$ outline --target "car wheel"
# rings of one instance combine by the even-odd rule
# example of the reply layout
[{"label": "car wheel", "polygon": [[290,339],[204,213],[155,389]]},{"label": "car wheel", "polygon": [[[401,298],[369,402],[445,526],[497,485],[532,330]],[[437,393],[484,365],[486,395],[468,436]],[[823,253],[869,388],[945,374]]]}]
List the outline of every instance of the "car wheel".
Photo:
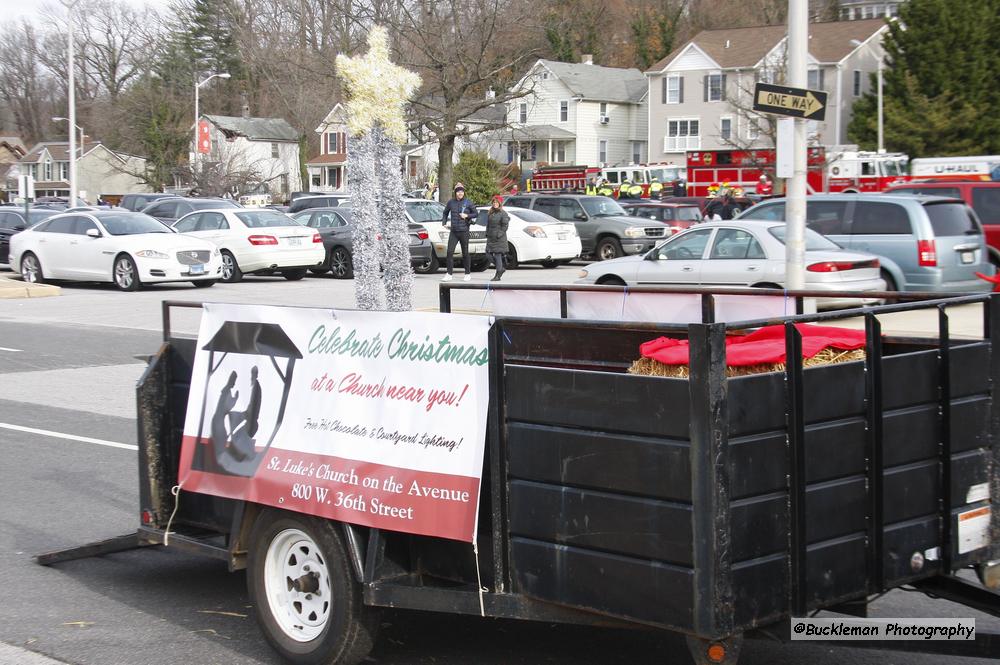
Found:
[{"label": "car wheel", "polygon": [[516,249],[512,243],[508,243],[508,251],[505,256],[505,268],[511,269],[515,269],[519,267],[519,261]]},{"label": "car wheel", "polygon": [[356,665],[366,658],[373,645],[378,623],[378,612],[364,605],[360,584],[354,579],[346,548],[336,522],[281,511],[267,510],[257,519],[250,536],[247,582],[249,594],[266,639],[286,661],[298,664]]},{"label": "car wheel", "polygon": [[482,272],[487,270],[490,265],[490,261],[488,257],[483,257],[478,259],[474,258],[471,263],[471,268],[472,272]]},{"label": "car wheel", "polygon": [[620,242],[615,238],[603,238],[598,244],[596,248],[596,258],[600,261],[614,259],[624,255]]},{"label": "car wheel", "polygon": [[243,274],[234,256],[227,250],[221,251],[222,269],[222,276],[221,281],[228,283],[235,283],[242,280]]},{"label": "car wheel", "polygon": [[193,285],[198,288],[206,288],[214,286],[217,280],[197,280],[192,282]]},{"label": "car wheel", "polygon": [[281,271],[281,274],[286,280],[291,281],[297,281],[303,279],[307,273],[307,269],[298,269],[294,270]]},{"label": "car wheel", "polygon": [[556,260],[542,260],[541,264],[543,268],[551,269],[559,266],[561,262]]},{"label": "car wheel", "polygon": [[626,286],[626,282],[622,279],[614,275],[610,275],[599,278],[596,283],[599,285]]},{"label": "car wheel", "polygon": [[330,263],[330,267],[334,278],[341,279],[349,279],[353,277],[353,266],[351,253],[345,247],[337,247],[331,252]]},{"label": "car wheel", "polygon": [[889,272],[885,270],[880,270],[880,276],[886,283],[886,291],[899,291],[895,281]]},{"label": "car wheel", "polygon": [[39,259],[33,254],[29,252],[22,257],[21,264],[21,273],[23,281],[27,283],[36,283],[40,284],[45,282],[44,274]]},{"label": "car wheel", "polygon": [[131,256],[125,254],[117,256],[113,266],[113,278],[115,285],[119,290],[126,291],[137,291],[141,286],[141,284],[135,263]]},{"label": "car wheel", "polygon": [[434,274],[439,270],[440,264],[437,256],[432,252],[429,260],[423,262],[414,266],[414,271],[418,274]]}]

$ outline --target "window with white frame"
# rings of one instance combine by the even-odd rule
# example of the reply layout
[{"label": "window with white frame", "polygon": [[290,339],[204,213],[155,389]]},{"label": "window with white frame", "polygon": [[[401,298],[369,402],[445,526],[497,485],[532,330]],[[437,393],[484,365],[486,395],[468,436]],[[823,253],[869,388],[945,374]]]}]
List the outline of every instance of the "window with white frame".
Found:
[{"label": "window with white frame", "polygon": [[667,132],[664,143],[664,152],[680,152],[700,149],[700,119],[694,118],[686,118],[682,119],[670,119],[667,123]]},{"label": "window with white frame", "polygon": [[603,164],[608,162],[608,155],[607,151],[608,147],[608,143],[607,140],[599,140],[599,162]]},{"label": "window with white frame", "polygon": [[560,122],[568,122],[568,110],[569,102],[565,100],[559,102],[559,114]]},{"label": "window with white frame", "polygon": [[678,104],[683,103],[683,77],[679,76],[666,76],[665,81],[666,91],[664,103],[669,104]]},{"label": "window with white frame", "polygon": [[706,87],[705,94],[705,101],[712,102],[724,101],[725,75],[718,73],[710,74],[705,77],[705,83]]},{"label": "window with white frame", "polygon": [[632,153],[632,162],[638,164],[644,162],[643,155],[643,150],[644,142],[640,141],[631,141]]},{"label": "window with white frame", "polygon": [[567,142],[563,141],[559,141],[554,143],[554,158],[556,162],[566,162],[566,150]]},{"label": "window with white frame", "polygon": [[720,139],[727,141],[732,138],[732,117],[720,117],[719,133]]},{"label": "window with white frame", "polygon": [[809,69],[807,73],[807,88],[815,90],[824,90],[824,70],[817,68],[815,69]]},{"label": "window with white frame", "polygon": [[859,70],[853,70],[853,82],[852,91],[854,97],[860,97],[862,88],[862,72]]},{"label": "window with white frame", "polygon": [[601,118],[606,118],[608,115],[608,104],[605,102],[601,102],[599,108],[599,114]]},{"label": "window with white frame", "polygon": [[68,181],[68,162],[59,162],[58,175],[58,179],[62,181]]},{"label": "window with white frame", "polygon": [[523,124],[527,122],[528,108],[527,103],[523,102],[519,104],[519,108],[518,121]]},{"label": "window with white frame", "polygon": [[756,140],[759,136],[760,132],[760,126],[758,123],[762,121],[759,117],[749,116],[747,118],[746,136],[747,140],[752,141]]},{"label": "window with white frame", "polygon": [[271,143],[271,157],[274,158],[278,158],[279,156],[279,148],[277,143]]},{"label": "window with white frame", "polygon": [[53,180],[53,170],[51,161],[46,161],[44,164],[44,171],[43,180],[49,182]]}]

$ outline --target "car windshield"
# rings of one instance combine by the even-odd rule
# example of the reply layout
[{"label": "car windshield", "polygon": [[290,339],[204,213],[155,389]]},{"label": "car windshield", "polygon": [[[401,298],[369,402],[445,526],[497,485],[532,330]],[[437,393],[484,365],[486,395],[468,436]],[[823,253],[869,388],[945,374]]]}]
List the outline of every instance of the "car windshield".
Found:
[{"label": "car windshield", "polygon": [[431,201],[421,201],[419,202],[409,202],[405,203],[406,210],[414,222],[425,222],[442,221],[444,212],[444,205],[439,202]]},{"label": "car windshield", "polygon": [[698,221],[702,219],[702,216],[698,207],[696,206],[687,206],[683,207],[676,208],[676,219],[684,221]]},{"label": "car windshield", "polygon": [[258,211],[239,212],[234,214],[249,228],[264,228],[290,226],[295,226],[301,223],[294,220],[284,214],[269,210],[256,210]]},{"label": "car windshield", "polygon": [[31,210],[29,212],[28,227],[34,226],[58,213],[55,211],[47,211]]},{"label": "car windshield", "polygon": [[98,214],[97,217],[110,235],[118,236],[154,233],[171,233],[169,228],[154,218],[141,213],[118,213],[114,214]]},{"label": "car windshield", "polygon": [[650,169],[649,172],[650,179],[655,177],[662,183],[671,182],[679,177],[680,167],[665,167],[663,168]]},{"label": "car windshield", "polygon": [[627,214],[623,208],[614,200],[607,197],[599,196],[581,198],[580,202],[589,215],[595,217],[600,217],[623,216]]},{"label": "car windshield", "polygon": [[[832,241],[810,229],[805,229],[805,247],[806,251],[819,251],[838,250],[842,248]],[[779,226],[774,226],[768,229],[769,233],[783,244],[785,244],[786,226],[781,225]]]},{"label": "car windshield", "polygon": [[194,209],[214,209],[237,208],[243,207],[236,202],[228,199],[205,199],[207,200],[188,201]]}]

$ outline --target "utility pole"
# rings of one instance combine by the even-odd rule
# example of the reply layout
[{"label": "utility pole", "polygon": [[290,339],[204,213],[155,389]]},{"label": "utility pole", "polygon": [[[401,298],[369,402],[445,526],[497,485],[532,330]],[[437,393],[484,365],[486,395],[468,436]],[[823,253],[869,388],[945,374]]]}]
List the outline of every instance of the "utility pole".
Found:
[{"label": "utility pole", "polygon": [[[786,268],[785,283],[788,290],[797,290],[805,287],[805,240],[807,161],[806,118],[795,117],[794,122],[793,163],[793,173],[786,192]],[[808,0],[789,0],[787,49],[788,83],[792,88],[807,88],[808,28]]]},{"label": "utility pole", "polygon": [[74,58],[75,54],[74,33],[75,8],[80,0],[63,0],[62,4],[68,10],[68,90],[69,140],[69,205],[74,208],[77,204],[77,191],[76,138],[74,128],[76,124],[75,87],[75,69]]}]

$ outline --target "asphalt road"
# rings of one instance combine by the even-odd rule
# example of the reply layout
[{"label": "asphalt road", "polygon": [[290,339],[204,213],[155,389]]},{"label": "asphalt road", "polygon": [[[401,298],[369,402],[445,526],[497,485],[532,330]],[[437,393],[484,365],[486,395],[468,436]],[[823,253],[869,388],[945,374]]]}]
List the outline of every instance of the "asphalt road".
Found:
[{"label": "asphalt road", "polygon": [[[0,619],[0,665],[43,665],[31,652],[74,665],[192,664],[211,665],[279,663],[256,629],[242,573],[228,574],[223,564],[161,549],[147,549],[41,568],[32,562],[31,555],[134,531],[138,523],[134,383],[144,366],[134,356],[154,352],[159,344],[160,303],[164,298],[348,307],[353,301],[353,283],[314,278],[295,283],[272,278],[251,278],[239,285],[218,285],[207,293],[190,287],[157,287],[132,295],[97,286],[66,286],[61,297],[26,301],[0,301]],[[379,642],[370,662],[388,665],[536,665],[669,665],[690,663],[682,640],[667,634],[491,620],[429,613],[394,611],[384,613]],[[942,657],[877,652],[801,643],[792,646],[757,640],[744,645],[743,665],[941,663]],[[979,627],[1000,630],[1000,622],[955,605],[896,590],[875,602],[872,609],[877,616],[976,617]],[[510,281],[572,281],[576,268],[529,269],[508,273]],[[418,276],[415,306],[429,308],[437,305],[437,279]],[[489,306],[481,294],[462,294],[454,306],[478,310]],[[179,329],[194,332],[197,322],[192,316],[174,321]]]}]

